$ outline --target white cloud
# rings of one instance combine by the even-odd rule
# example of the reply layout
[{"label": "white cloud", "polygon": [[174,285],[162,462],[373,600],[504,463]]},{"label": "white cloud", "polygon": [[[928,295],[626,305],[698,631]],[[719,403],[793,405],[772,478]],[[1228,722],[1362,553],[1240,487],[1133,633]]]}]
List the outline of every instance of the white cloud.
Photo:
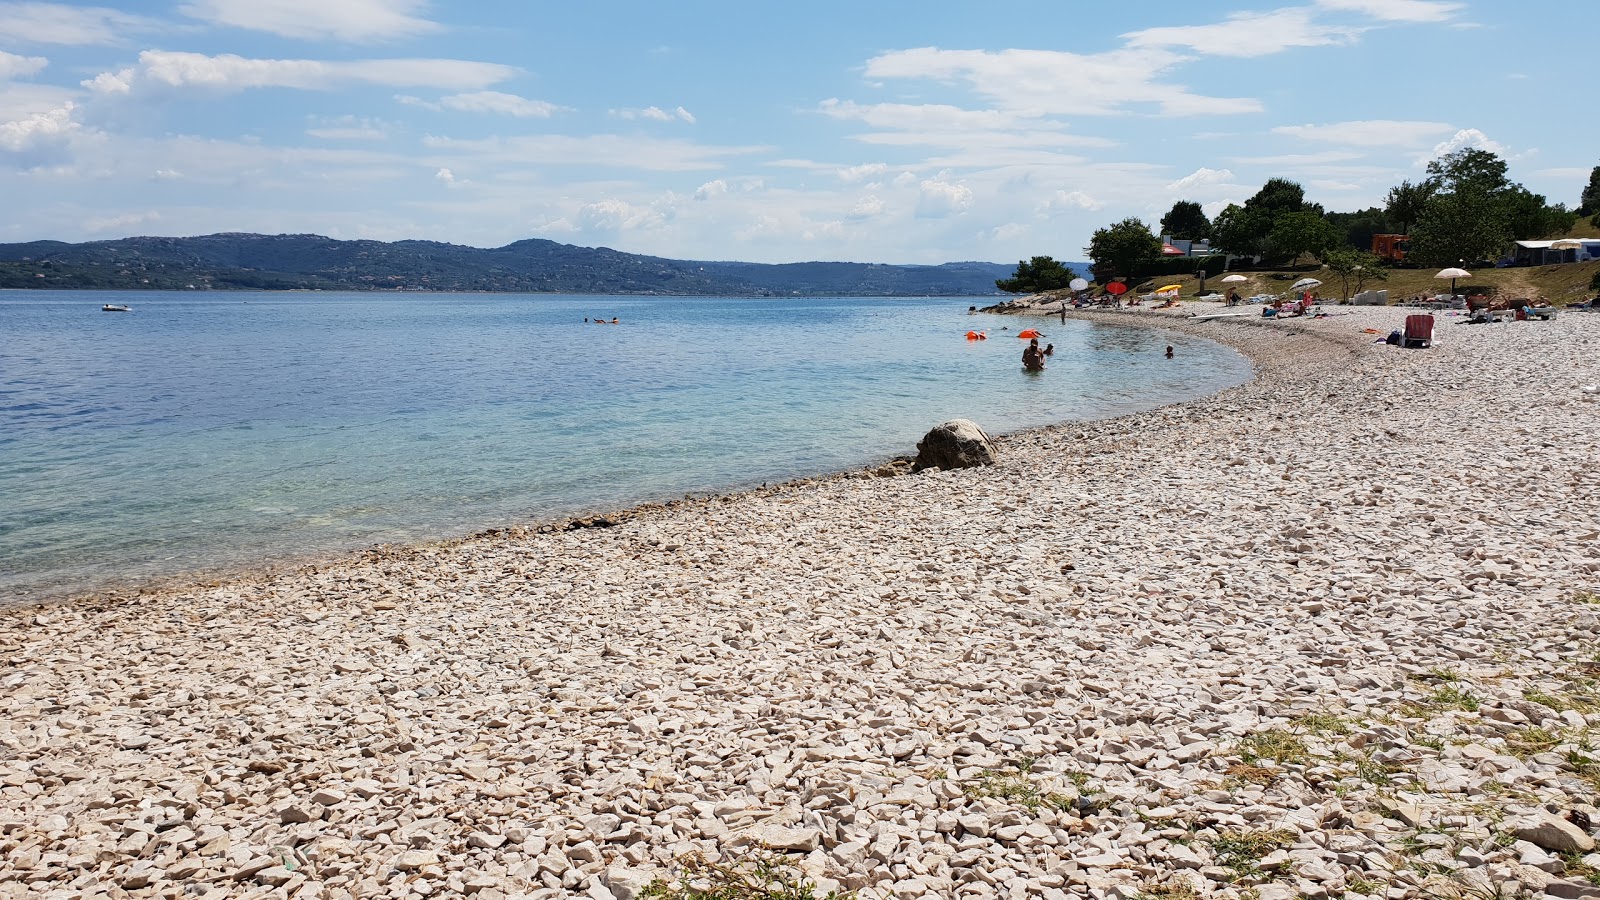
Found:
[{"label": "white cloud", "polygon": [[228,92],[256,88],[286,88],[322,90],[345,84],[363,84],[454,89],[480,88],[512,77],[518,71],[509,66],[469,61],[440,59],[391,59],[340,61],[297,59],[252,59],[230,54],[211,56],[189,52],[142,51],[137,67],[100,75],[83,83],[85,87],[104,93],[125,93],[146,83],[172,88],[201,88]]},{"label": "white cloud", "polygon": [[1093,211],[1105,208],[1105,203],[1084,192],[1077,190],[1057,190],[1046,204],[1047,208],[1062,210],[1077,209]]},{"label": "white cloud", "polygon": [[214,24],[270,33],[293,38],[332,39],[355,42],[386,41],[439,31],[440,25],[415,15],[427,5],[421,0],[194,0],[179,7],[184,14]]},{"label": "white cloud", "polygon": [[435,179],[448,186],[454,187],[455,186],[470,183],[457,178],[452,170],[447,167],[441,167],[435,173]]},{"label": "white cloud", "polygon": [[1280,126],[1272,129],[1273,133],[1286,135],[1326,144],[1371,147],[1414,147],[1423,146],[1452,130],[1452,126],[1445,123],[1418,121],[1367,120],[1318,125]]},{"label": "white cloud", "polygon": [[1508,156],[1508,149],[1503,145],[1490,139],[1479,129],[1463,129],[1457,131],[1451,138],[1436,145],[1429,156],[1418,161],[1419,163],[1433,160],[1466,148],[1474,148],[1484,150],[1504,157]]},{"label": "white cloud", "polygon": [[577,222],[580,229],[587,232],[618,232],[653,228],[665,223],[665,216],[655,209],[635,205],[621,199],[607,199],[583,205],[578,211]]},{"label": "white cloud", "polygon": [[1423,23],[1428,22],[1442,22],[1450,19],[1464,7],[1464,3],[1435,0],[1317,0],[1317,5],[1325,9],[1355,12],[1383,21]]},{"label": "white cloud", "polygon": [[[548,102],[528,99],[512,94],[494,91],[479,91],[445,96],[433,108],[441,108],[464,112],[498,114],[521,118],[547,118],[565,108]],[[419,102],[418,105],[429,105]]]},{"label": "white cloud", "polygon": [[[1166,76],[1175,59],[1130,61],[1124,54],[1081,55],[1067,52],[1007,49],[1002,51],[946,50],[929,47],[883,53],[867,62],[866,76],[875,79],[922,79],[943,82],[964,81],[1003,113],[1030,118],[1054,115],[1120,114],[1131,104],[1151,105],[1165,115],[1219,115],[1261,111],[1261,102],[1248,98],[1223,98],[1195,95]],[[962,117],[968,127],[993,111]],[[835,109],[844,106],[833,100]]]},{"label": "white cloud", "polygon": [[0,50],[0,81],[5,81],[34,74],[45,68],[48,63],[47,59],[43,57],[26,57]]},{"label": "white cloud", "polygon": [[837,173],[840,180],[847,183],[856,183],[877,177],[887,172],[887,165],[880,163],[872,163],[839,169]]},{"label": "white cloud", "polygon": [[91,218],[84,225],[86,230],[93,233],[114,232],[126,234],[132,227],[162,220],[161,212],[156,211],[145,211],[147,212],[128,213],[112,216]]},{"label": "white cloud", "polygon": [[533,135],[466,140],[435,136],[424,136],[423,145],[430,149],[460,155],[468,155],[488,161],[524,163],[537,159],[541,165],[607,166],[648,171],[688,171],[719,168],[728,157],[752,154],[766,148],[755,146],[712,146],[672,139],[643,139],[638,136],[599,134],[580,137],[564,135]]},{"label": "white cloud", "polygon": [[1181,193],[1203,187],[1232,183],[1235,177],[1233,171],[1226,169],[1214,169],[1202,167],[1194,172],[1173,182],[1167,186],[1169,190]]},{"label": "white cloud", "polygon": [[1343,162],[1363,158],[1360,153],[1341,150],[1333,150],[1306,154],[1285,154],[1247,157],[1239,156],[1230,158],[1235,162],[1258,166],[1266,166],[1295,167],[1324,165],[1332,163]]},{"label": "white cloud", "polygon": [[876,217],[882,214],[886,208],[885,202],[879,197],[875,195],[867,195],[858,199],[850,212],[850,218],[860,220]]},{"label": "white cloud", "polygon": [[1339,26],[1317,23],[1310,8],[1285,8],[1266,13],[1233,13],[1222,23],[1182,26],[1161,26],[1123,34],[1130,50],[1163,50],[1177,47],[1204,55],[1250,58],[1276,54],[1292,48],[1350,44],[1364,29],[1351,26]]},{"label": "white cloud", "polygon": [[38,150],[48,145],[62,144],[82,127],[74,118],[75,104],[68,102],[63,106],[46,112],[38,113],[16,120],[0,123],[0,150],[15,154],[24,154]]},{"label": "white cloud", "polygon": [[966,185],[949,181],[944,174],[936,178],[921,181],[919,187],[920,192],[916,212],[918,218],[940,218],[963,213],[969,209],[973,201],[973,192]]},{"label": "white cloud", "polygon": [[389,137],[390,126],[386,123],[376,119],[347,115],[338,117],[317,119],[305,132],[308,136],[326,140],[382,140]]},{"label": "white cloud", "polygon": [[121,94],[125,95],[131,93],[133,80],[138,74],[136,69],[130,68],[125,68],[116,72],[104,72],[99,74],[92,79],[82,81],[80,85],[93,93],[105,95]]},{"label": "white cloud", "polygon": [[725,180],[717,179],[701,185],[694,194],[695,200],[704,201],[716,196],[728,193],[728,186]]},{"label": "white cloud", "polygon": [[50,44],[70,46],[105,45],[120,43],[128,33],[153,30],[153,21],[112,9],[41,2],[0,2],[0,35],[13,41],[28,44]]},{"label": "white cloud", "polygon": [[665,122],[681,121],[693,125],[697,119],[687,110],[680,105],[670,112],[655,106],[651,106],[641,109],[624,109],[610,110],[610,116],[626,120],[645,120]]}]

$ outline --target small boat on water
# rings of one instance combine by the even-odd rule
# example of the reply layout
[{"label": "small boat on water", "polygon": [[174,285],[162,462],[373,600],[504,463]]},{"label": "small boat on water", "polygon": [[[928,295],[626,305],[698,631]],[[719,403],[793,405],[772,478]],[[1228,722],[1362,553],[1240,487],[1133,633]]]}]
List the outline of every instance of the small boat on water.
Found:
[{"label": "small boat on water", "polygon": [[124,305],[106,304],[102,306],[102,311],[109,312],[131,312],[132,310],[130,306]]}]

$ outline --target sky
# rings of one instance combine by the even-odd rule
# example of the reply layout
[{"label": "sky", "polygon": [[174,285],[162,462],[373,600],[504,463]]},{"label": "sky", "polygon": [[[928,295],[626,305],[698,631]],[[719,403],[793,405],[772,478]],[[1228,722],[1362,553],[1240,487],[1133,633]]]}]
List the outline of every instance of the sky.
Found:
[{"label": "sky", "polygon": [[1277,176],[1302,183],[1308,199],[1340,212],[1381,205],[1390,186],[1424,177],[1427,160],[1463,147],[1487,148],[1508,160],[1511,180],[1573,207],[1600,157],[1600,120],[1593,116],[1591,20],[1583,4],[1549,7],[1494,0],[1352,0],[1144,2],[738,2],[323,0],[181,0],[98,5],[0,0],[0,242],[233,232],[314,233],[342,239],[424,239],[491,248],[531,237],[681,259],[775,262],[830,260],[916,264],[1051,256],[1077,261],[1094,230],[1133,215],[1154,226],[1176,200],[1197,201],[1211,215]]}]

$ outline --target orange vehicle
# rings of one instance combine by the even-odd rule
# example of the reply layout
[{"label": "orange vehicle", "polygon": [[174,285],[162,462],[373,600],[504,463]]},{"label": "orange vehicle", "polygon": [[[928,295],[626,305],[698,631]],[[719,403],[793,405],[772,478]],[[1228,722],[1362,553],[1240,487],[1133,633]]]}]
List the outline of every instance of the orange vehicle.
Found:
[{"label": "orange vehicle", "polygon": [[1394,263],[1403,262],[1409,249],[1409,236],[1397,234],[1376,234],[1372,236],[1371,252],[1381,259]]}]

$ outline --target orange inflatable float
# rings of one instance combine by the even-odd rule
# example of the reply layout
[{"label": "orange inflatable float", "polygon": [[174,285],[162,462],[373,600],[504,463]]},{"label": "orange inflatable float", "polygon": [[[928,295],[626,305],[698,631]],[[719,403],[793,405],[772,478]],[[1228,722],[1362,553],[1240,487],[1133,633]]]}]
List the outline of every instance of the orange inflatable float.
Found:
[{"label": "orange inflatable float", "polygon": [[987,336],[985,332],[977,332],[969,330],[966,334],[966,339],[970,341],[986,340]]},{"label": "orange inflatable float", "polygon": [[1030,339],[1042,337],[1041,335],[1037,330],[1029,328],[1022,331],[1017,334],[1017,338],[1022,339]]}]

